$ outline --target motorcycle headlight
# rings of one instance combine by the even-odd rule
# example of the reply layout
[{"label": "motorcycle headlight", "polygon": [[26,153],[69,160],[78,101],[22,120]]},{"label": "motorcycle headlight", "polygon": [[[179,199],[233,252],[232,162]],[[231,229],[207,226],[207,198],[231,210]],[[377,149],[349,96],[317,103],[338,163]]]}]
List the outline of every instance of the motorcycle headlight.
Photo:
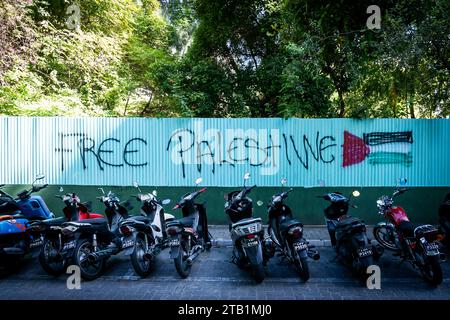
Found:
[{"label": "motorcycle headlight", "polygon": [[376,201],[378,207],[381,207],[385,205],[385,201],[380,199],[378,201],[377,199],[377,203]]}]

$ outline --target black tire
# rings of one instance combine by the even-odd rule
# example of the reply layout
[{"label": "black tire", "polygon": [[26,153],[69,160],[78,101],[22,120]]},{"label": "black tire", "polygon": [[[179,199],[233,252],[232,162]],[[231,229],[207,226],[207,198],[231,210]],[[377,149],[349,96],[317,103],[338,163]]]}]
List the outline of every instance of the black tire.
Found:
[{"label": "black tire", "polygon": [[381,246],[388,250],[394,251],[398,251],[399,250],[391,233],[387,228],[379,226],[375,226],[373,230],[373,234],[375,238]]},{"label": "black tire", "polygon": [[174,259],[175,266],[177,271],[181,278],[186,278],[190,275],[191,265],[188,264],[187,259],[188,258],[186,249],[187,245],[185,242],[187,240],[181,240],[180,245],[179,252],[178,256]]},{"label": "black tire", "polygon": [[87,255],[93,251],[92,244],[88,239],[80,239],[77,243],[77,245],[74,251],[74,255],[73,260],[80,268],[81,277],[85,280],[91,281],[97,279],[102,273],[104,269],[105,262],[104,258],[94,263],[90,263],[87,259]]},{"label": "black tire", "polygon": [[136,240],[135,246],[133,252],[131,256],[131,261],[134,269],[137,274],[141,277],[147,277],[151,272],[152,263],[151,260],[146,259],[145,260],[144,255],[146,252],[145,240],[141,237],[137,237]]},{"label": "black tire", "polygon": [[48,250],[50,250],[55,247],[55,243],[56,239],[46,239],[42,247],[38,258],[41,266],[43,270],[47,273],[52,276],[57,277],[65,273],[67,266],[67,260],[62,260],[54,262],[49,262],[48,254],[49,254]]},{"label": "black tire", "polygon": [[297,255],[295,259],[294,260],[294,264],[299,275],[302,280],[306,282],[307,281],[309,280],[310,276],[309,268],[307,258],[302,258]]},{"label": "black tire", "polygon": [[360,258],[359,259],[359,270],[356,270],[356,271],[363,281],[366,281],[370,275],[370,274],[367,273],[367,268],[372,265],[374,265],[373,258],[372,256],[366,256],[368,257]]},{"label": "black tire", "polygon": [[262,263],[258,264],[256,264],[251,266],[252,275],[257,284],[262,283],[265,278],[265,269]]},{"label": "black tire", "polygon": [[424,278],[430,285],[435,286],[439,285],[442,283],[443,279],[443,274],[440,262],[439,256],[429,256],[431,257],[426,257],[425,264],[421,269],[421,272]]}]

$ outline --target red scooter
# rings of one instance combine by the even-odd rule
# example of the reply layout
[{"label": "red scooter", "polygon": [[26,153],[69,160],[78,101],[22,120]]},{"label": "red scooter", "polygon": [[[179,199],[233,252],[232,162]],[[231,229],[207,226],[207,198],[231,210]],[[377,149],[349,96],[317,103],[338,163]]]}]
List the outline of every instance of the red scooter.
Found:
[{"label": "red scooter", "polygon": [[75,193],[68,193],[64,195],[57,195],[66,205],[63,210],[64,217],[49,220],[37,221],[32,223],[29,228],[31,232],[38,232],[44,237],[44,242],[39,255],[39,261],[44,271],[53,276],[58,276],[64,273],[70,261],[69,261],[76,244],[76,239],[67,237],[63,232],[63,223],[71,221],[71,222],[80,221],[88,222],[92,219],[103,218],[103,215],[89,212],[88,203],[82,203],[79,198]]},{"label": "red scooter", "polygon": [[[419,269],[425,280],[432,285],[438,285],[442,283],[443,277],[441,265],[441,255],[438,242],[439,238],[438,229],[431,225],[418,225],[411,222],[408,217],[405,210],[402,207],[394,205],[394,198],[410,190],[403,187],[397,186],[394,190],[393,194],[388,196],[384,195],[377,200],[377,205],[380,215],[384,216],[387,221],[378,223],[374,228],[373,233],[377,241],[385,248],[395,252],[394,255],[400,256],[402,261],[408,261],[415,268]],[[400,179],[400,185],[406,185],[406,179]]]}]

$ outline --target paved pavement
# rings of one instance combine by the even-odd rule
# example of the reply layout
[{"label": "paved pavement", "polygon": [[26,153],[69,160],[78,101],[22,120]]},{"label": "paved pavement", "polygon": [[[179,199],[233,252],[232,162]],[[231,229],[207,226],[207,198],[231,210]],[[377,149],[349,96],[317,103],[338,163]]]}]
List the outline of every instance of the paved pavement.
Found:
[{"label": "paved pavement", "polygon": [[[231,246],[212,247],[209,252],[203,253],[195,262],[189,278],[181,279],[176,272],[173,261],[169,259],[168,250],[163,251],[156,259],[153,272],[148,278],[142,279],[135,275],[128,257],[120,255],[109,259],[104,276],[94,281],[81,283],[81,290],[68,290],[66,286],[67,276],[52,278],[43,271],[36,260],[28,260],[17,273],[0,280],[0,299],[14,300],[27,299],[107,299],[132,299],[136,300],[147,299],[156,300],[179,299],[187,300],[194,299],[202,300],[221,299],[244,300],[290,300],[294,299],[329,300],[358,299],[377,300],[416,299],[421,300],[450,299],[450,262],[442,263],[445,278],[443,284],[436,288],[432,288],[425,283],[418,273],[406,263],[399,265],[397,258],[386,252],[381,259],[381,290],[370,290],[360,281],[354,278],[349,270],[333,259],[334,255],[332,248],[326,246],[318,247],[322,258],[318,261],[310,261],[311,279],[305,283],[299,279],[292,266],[281,264],[279,258],[275,257],[269,262],[266,278],[262,284],[256,285],[246,271],[238,269],[234,264],[230,263]],[[308,228],[306,234],[315,235],[319,241],[322,235],[326,234],[326,230],[318,228]],[[218,239],[220,234],[216,232],[214,234]]]},{"label": "paved pavement", "polygon": [[[329,235],[327,230],[325,226],[312,225],[304,226],[304,236],[312,245],[319,246],[331,246],[331,243],[329,239]],[[232,245],[229,234],[229,230],[228,226],[220,225],[213,225],[209,226],[209,230],[213,238],[213,243],[218,246],[228,246]],[[373,228],[369,226],[367,229],[367,233],[369,237],[372,237],[372,232]],[[267,230],[267,226],[264,226],[265,230]]]}]

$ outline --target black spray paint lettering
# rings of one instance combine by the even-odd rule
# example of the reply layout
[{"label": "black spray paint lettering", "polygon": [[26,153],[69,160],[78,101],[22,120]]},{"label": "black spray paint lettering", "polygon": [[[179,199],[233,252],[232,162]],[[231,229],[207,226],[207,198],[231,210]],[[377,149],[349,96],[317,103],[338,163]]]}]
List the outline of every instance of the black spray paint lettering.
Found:
[{"label": "black spray paint lettering", "polygon": [[[132,160],[132,154],[138,154],[140,150],[139,147],[145,146],[147,145],[147,141],[141,138],[133,138],[128,140],[121,149],[121,140],[114,138],[109,138],[102,140],[97,144],[95,140],[83,133],[59,133],[60,141],[59,147],[54,150],[61,153],[60,162],[61,160],[61,171],[64,171],[65,154],[73,152],[73,148],[68,148],[65,144],[71,142],[70,138],[76,138],[77,148],[83,165],[83,169],[87,169],[87,163],[90,156],[95,158],[100,170],[104,170],[104,166],[118,167],[122,167],[125,165],[132,167],[138,167],[147,166],[148,162],[136,162]],[[110,159],[104,159],[108,157]]]},{"label": "black spray paint lettering", "polygon": [[[296,156],[305,169],[309,169],[310,152],[315,162],[331,163],[335,160],[335,156],[332,153],[329,160],[324,159],[324,151],[331,147],[335,147],[336,143],[326,143],[327,140],[334,142],[335,138],[331,136],[325,136],[320,139],[320,133],[316,132],[315,144],[311,145],[311,144],[306,135],[303,135],[303,139],[304,159],[300,154],[296,144],[293,136],[289,135],[290,140]],[[288,154],[288,148],[289,150],[286,134],[283,133],[283,138],[285,146],[285,150],[286,158],[290,166],[292,164]],[[313,151],[313,145],[315,145],[315,149]]]},{"label": "black spray paint lettering", "polygon": [[[196,132],[190,129],[179,129],[173,133],[169,139],[166,149],[168,152],[173,142],[175,154],[179,157],[173,162],[176,164],[181,164],[183,178],[186,178],[186,164],[190,162],[187,155],[191,152],[195,152],[197,171],[201,173],[202,169],[203,159],[210,161],[212,174],[216,173],[216,164],[220,165],[227,164],[233,167],[238,164],[248,164],[255,167],[260,167],[269,163],[268,159],[272,159],[272,166],[276,166],[276,159],[272,156],[275,149],[282,149],[281,145],[275,143],[272,135],[269,135],[269,140],[264,147],[258,138],[239,135],[232,138],[226,146],[226,157],[222,159],[220,151],[222,147],[222,140],[220,131],[217,132],[215,144],[207,140],[201,140],[197,142]],[[329,164],[335,161],[335,155],[331,153],[330,148],[336,147],[335,138],[329,135],[321,136],[318,131],[315,136],[315,140],[311,143],[307,136],[303,135],[302,143],[298,144],[295,140],[293,135],[282,134],[284,142],[285,156],[288,164],[293,165],[289,154],[293,153],[302,166],[308,170],[313,160],[317,163]],[[303,143],[303,153],[299,146]]]}]

